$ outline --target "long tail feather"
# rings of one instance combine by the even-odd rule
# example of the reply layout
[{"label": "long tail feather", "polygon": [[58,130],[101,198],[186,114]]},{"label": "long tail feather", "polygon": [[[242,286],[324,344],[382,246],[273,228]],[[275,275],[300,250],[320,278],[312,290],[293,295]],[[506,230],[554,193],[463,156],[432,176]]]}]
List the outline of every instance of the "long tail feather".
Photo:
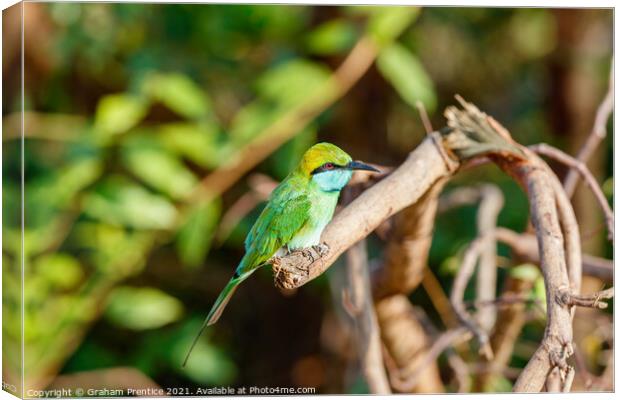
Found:
[{"label": "long tail feather", "polygon": [[219,318],[240,283],[244,281],[250,274],[246,274],[241,276],[232,278],[221,292],[211,309],[199,331],[193,341],[182,365],[185,367],[191,353],[205,329],[216,322]]}]

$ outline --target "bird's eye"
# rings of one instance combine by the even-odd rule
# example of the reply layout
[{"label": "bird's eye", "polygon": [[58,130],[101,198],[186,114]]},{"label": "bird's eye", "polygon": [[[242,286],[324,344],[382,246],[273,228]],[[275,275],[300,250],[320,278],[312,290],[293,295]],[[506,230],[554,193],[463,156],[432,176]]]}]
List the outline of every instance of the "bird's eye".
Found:
[{"label": "bird's eye", "polygon": [[329,170],[335,169],[334,168],[334,164],[332,163],[327,163],[323,165],[324,169]]}]

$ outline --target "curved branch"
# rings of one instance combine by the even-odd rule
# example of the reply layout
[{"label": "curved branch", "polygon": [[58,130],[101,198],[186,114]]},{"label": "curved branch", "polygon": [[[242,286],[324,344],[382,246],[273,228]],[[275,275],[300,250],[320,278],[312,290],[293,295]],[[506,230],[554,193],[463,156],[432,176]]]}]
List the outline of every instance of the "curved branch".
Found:
[{"label": "curved branch", "polygon": [[[476,284],[476,297],[477,301],[488,301],[495,298],[497,287],[497,246],[495,238],[492,234],[497,224],[497,219],[504,203],[504,198],[500,189],[493,185],[487,184],[480,187],[481,201],[478,209],[477,216],[478,236],[483,237],[483,248],[480,253],[478,270]],[[487,332],[491,331],[495,323],[497,312],[495,308],[489,307],[478,310],[476,318],[481,328]]]},{"label": "curved branch", "polygon": [[537,392],[542,389],[552,368],[557,367],[564,371],[568,368],[567,359],[572,353],[572,316],[569,308],[555,301],[556,296],[560,290],[567,290],[570,286],[567,270],[562,231],[560,225],[556,205],[554,188],[545,169],[540,167],[531,169],[523,176],[530,200],[530,210],[532,222],[536,230],[547,299],[547,325],[543,339],[539,347],[520,375],[513,389],[517,392]]},{"label": "curved branch", "polygon": [[614,234],[614,214],[602,190],[596,181],[596,180],[584,162],[574,158],[558,149],[543,143],[531,146],[529,146],[530,149],[539,154],[547,156],[560,162],[577,171],[583,178],[586,183],[593,193],[598,203],[604,212],[608,231],[608,239],[613,242]]}]

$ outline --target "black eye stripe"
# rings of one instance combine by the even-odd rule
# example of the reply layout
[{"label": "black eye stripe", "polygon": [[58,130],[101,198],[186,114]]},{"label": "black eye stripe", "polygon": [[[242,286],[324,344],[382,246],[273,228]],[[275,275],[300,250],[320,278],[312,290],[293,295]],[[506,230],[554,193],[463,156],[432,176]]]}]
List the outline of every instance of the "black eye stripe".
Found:
[{"label": "black eye stripe", "polygon": [[[344,166],[333,163],[325,163],[311,172],[311,175],[326,171],[332,171],[338,169],[345,168]],[[331,167],[326,167],[329,166]]]}]

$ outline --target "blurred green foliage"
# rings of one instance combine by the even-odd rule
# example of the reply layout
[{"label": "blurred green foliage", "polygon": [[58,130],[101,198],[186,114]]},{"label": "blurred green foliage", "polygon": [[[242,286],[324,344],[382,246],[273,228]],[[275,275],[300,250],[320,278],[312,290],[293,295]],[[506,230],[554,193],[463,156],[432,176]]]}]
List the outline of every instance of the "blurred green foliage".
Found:
[{"label": "blurred green foliage", "polygon": [[[556,11],[541,9],[473,9],[347,6],[338,7],[232,5],[28,3],[46,22],[26,27],[26,43],[41,43],[42,52],[26,45],[28,85],[24,94],[27,108],[40,116],[25,123],[31,135],[25,141],[25,227],[24,231],[26,376],[30,385],[45,385],[58,374],[122,365],[134,366],[162,385],[304,385],[304,381],[290,376],[304,357],[322,352],[319,331],[323,312],[332,308],[324,279],[287,300],[279,296],[266,274],[260,274],[242,289],[222,321],[201,339],[185,369],[179,366],[208,308],[242,254],[242,241],[262,203],[254,202],[224,243],[212,243],[223,216],[248,188],[245,178],[224,195],[208,202],[194,196],[202,178],[231,158],[272,123],[305,102],[328,78],[361,37],[371,38],[380,47],[376,64],[340,102],[326,110],[257,168],[277,180],[284,178],[308,146],[320,140],[333,141],[360,159],[396,166],[425,134],[414,107],[421,101],[437,127],[443,125],[441,110],[458,92],[506,124],[522,143],[548,141],[566,148],[572,138],[558,135],[557,90],[550,82],[564,51],[557,26],[562,17]],[[9,350],[4,352],[8,365],[19,365],[20,311],[20,142],[8,138],[5,130],[3,177],[3,333]],[[464,207],[439,216],[429,262],[448,291],[464,247],[475,234],[475,207]],[[498,184],[508,200],[499,224],[522,231],[527,223],[527,202],[519,187],[493,167],[486,167],[460,175],[450,188],[484,180]],[[331,376],[323,376],[319,391],[361,393],[367,390],[363,381],[345,382],[343,365]],[[606,48],[590,51],[584,61],[599,87],[604,87],[610,55]],[[3,117],[19,111],[19,91],[5,93]],[[588,19],[590,25],[609,28],[609,13],[599,12]],[[418,289],[412,298],[436,318],[423,291]],[[613,181],[610,167],[606,168],[605,194],[612,197]],[[538,324],[524,333],[533,341],[543,328]],[[370,253],[380,255],[381,243],[373,237]],[[522,266],[512,272],[530,274],[530,267]],[[499,382],[497,390],[509,390],[509,382]],[[533,296],[545,296],[537,283]]]}]

